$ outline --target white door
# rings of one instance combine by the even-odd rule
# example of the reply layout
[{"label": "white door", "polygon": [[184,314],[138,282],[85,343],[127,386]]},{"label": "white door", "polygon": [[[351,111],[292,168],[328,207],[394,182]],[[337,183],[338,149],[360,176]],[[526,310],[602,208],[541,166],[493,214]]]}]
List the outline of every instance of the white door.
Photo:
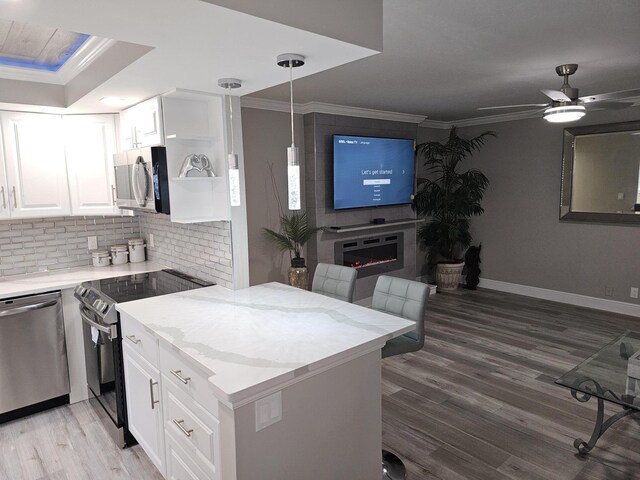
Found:
[{"label": "white door", "polygon": [[129,429],[159,471],[164,474],[165,455],[164,448],[164,434],[162,412],[162,407],[160,403],[161,395],[159,381],[160,375],[158,370],[152,366],[126,344],[123,344],[124,376]]},{"label": "white door", "polygon": [[0,219],[10,218],[10,214],[7,185],[5,167],[5,163],[4,148],[2,142],[2,135],[0,135]]},{"label": "white door", "polygon": [[62,124],[60,115],[52,115],[12,112],[2,112],[2,126],[5,145],[5,158],[8,192],[8,201],[13,217],[24,217],[60,216],[70,214],[70,206]]},{"label": "white door", "polygon": [[113,155],[116,151],[115,144],[115,124],[113,115],[74,115],[64,117],[63,122],[65,134],[65,144],[70,193],[72,215],[111,215],[119,213],[119,209],[115,205],[115,186],[113,162]]}]

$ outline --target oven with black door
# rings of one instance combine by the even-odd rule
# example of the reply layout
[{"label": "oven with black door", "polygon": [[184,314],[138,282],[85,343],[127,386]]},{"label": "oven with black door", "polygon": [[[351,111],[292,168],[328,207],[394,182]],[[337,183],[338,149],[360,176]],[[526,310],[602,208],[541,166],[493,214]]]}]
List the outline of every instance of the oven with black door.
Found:
[{"label": "oven with black door", "polygon": [[76,287],[74,295],[80,302],[79,306],[83,324],[83,330],[87,384],[91,403],[116,444],[122,448],[136,443],[135,439],[128,430],[120,322],[115,306],[118,303],[204,287],[212,284],[167,268],[161,271],[124,276],[84,283]]}]

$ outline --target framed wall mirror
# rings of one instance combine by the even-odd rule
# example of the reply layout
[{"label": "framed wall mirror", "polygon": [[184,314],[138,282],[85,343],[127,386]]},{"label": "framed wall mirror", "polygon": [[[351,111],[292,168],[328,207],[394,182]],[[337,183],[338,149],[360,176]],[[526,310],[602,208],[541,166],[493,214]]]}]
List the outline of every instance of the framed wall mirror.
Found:
[{"label": "framed wall mirror", "polygon": [[560,219],[609,223],[631,223],[640,224],[640,121],[571,128],[564,129],[564,135]]}]

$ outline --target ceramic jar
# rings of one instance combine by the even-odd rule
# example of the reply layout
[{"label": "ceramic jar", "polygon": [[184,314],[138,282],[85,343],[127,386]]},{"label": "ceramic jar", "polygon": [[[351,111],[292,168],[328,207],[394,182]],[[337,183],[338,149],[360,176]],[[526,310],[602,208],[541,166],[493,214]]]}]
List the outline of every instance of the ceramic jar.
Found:
[{"label": "ceramic jar", "polygon": [[104,267],[110,265],[110,255],[108,251],[104,250],[98,250],[91,253],[93,266],[98,267]]},{"label": "ceramic jar", "polygon": [[131,239],[128,241],[129,259],[130,263],[135,263],[144,262],[146,258],[145,251],[145,243],[143,238],[139,238],[137,239]]},{"label": "ceramic jar", "polygon": [[124,264],[128,262],[129,251],[127,245],[115,245],[110,247],[111,259],[113,265],[117,265]]}]

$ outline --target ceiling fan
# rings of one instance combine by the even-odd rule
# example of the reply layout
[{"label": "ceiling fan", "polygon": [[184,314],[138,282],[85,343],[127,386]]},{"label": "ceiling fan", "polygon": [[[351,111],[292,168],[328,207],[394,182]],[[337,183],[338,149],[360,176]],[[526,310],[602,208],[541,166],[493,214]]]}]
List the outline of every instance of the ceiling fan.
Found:
[{"label": "ceiling fan", "polygon": [[634,102],[624,101],[633,97],[640,96],[640,89],[614,92],[579,97],[579,90],[570,86],[568,78],[578,70],[578,64],[565,64],[556,67],[556,72],[559,76],[564,77],[564,82],[559,90],[542,89],[541,92],[551,99],[549,103],[529,104],[509,105],[477,108],[481,110],[534,107],[543,107],[543,118],[549,122],[560,123],[578,120],[586,114],[586,106],[610,109],[619,109],[631,106]]}]

